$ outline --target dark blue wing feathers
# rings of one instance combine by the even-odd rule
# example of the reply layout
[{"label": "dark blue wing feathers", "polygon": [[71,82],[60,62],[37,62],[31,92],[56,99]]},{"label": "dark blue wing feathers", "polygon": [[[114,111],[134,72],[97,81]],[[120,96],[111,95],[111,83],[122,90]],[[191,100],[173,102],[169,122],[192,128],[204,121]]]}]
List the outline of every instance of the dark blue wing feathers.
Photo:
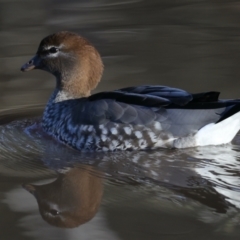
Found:
[{"label": "dark blue wing feathers", "polygon": [[181,89],[173,88],[170,87],[157,85],[153,86],[143,85],[145,86],[131,87],[120,89],[117,91],[123,92],[134,93],[144,95],[148,97],[149,96],[155,97],[162,98],[169,100],[170,102],[181,106],[186,104],[192,100],[193,98],[192,94],[189,93]]},{"label": "dark blue wing feathers", "polygon": [[118,90],[120,91],[106,92],[101,92],[93,95],[88,98],[89,101],[94,101],[102,99],[113,99],[119,102],[122,102],[135,105],[150,106],[152,107],[157,106],[165,106],[170,104],[171,103],[169,99],[163,97],[151,95],[152,94],[141,94],[133,92],[126,92],[122,91]]},{"label": "dark blue wing feathers", "polygon": [[178,106],[184,106],[190,103],[200,103],[213,102],[217,102],[220,92],[209,92],[194,94],[192,94],[180,89],[163,86],[155,85],[157,86],[144,86],[132,87],[124,88],[110,92],[101,92],[93,95],[88,98],[88,100],[93,101],[104,99],[113,99],[117,101],[130,104],[151,107],[157,106],[158,107],[163,106],[167,106],[171,104]]},{"label": "dark blue wing feathers", "polygon": [[138,87],[129,87],[110,92],[101,92],[84,99],[79,99],[77,104],[75,110],[80,112],[79,116],[75,118],[75,123],[80,122],[84,124],[104,124],[111,123],[134,124],[144,125],[148,126],[155,121],[160,122],[162,127],[169,130],[175,134],[180,134],[179,129],[185,134],[189,134],[196,131],[206,124],[213,122],[218,122],[223,120],[240,110],[240,100],[218,100],[219,92],[208,92],[195,94],[191,94],[183,90],[164,86],[140,86]]}]

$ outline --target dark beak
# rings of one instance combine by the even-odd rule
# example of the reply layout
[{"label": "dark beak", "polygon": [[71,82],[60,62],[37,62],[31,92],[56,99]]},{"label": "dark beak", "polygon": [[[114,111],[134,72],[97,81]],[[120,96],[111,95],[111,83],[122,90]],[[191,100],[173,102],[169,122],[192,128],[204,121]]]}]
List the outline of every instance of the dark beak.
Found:
[{"label": "dark beak", "polygon": [[33,69],[39,68],[41,61],[40,57],[37,55],[36,55],[31,59],[30,60],[30,61],[26,63],[21,67],[21,71],[24,72],[29,71]]}]

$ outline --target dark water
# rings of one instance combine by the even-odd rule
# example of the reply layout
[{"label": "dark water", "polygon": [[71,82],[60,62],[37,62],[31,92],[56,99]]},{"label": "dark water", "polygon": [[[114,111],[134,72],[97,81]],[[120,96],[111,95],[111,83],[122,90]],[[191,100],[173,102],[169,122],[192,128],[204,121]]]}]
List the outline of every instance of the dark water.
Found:
[{"label": "dark water", "polygon": [[61,145],[44,135],[38,128],[37,123],[54,84],[53,78],[46,73],[38,71],[22,74],[19,70],[21,65],[35,53],[38,43],[44,36],[59,30],[69,30],[78,32],[90,39],[102,54],[105,66],[105,73],[97,91],[113,89],[130,85],[149,84],[160,84],[178,87],[194,92],[199,91],[220,90],[224,98],[239,97],[240,77],[240,1],[192,0],[180,0],[176,1],[162,0],[143,1],[139,0],[121,1],[113,0],[53,1],[22,1],[0,1],[0,119],[0,239],[87,239],[127,239],[131,240],[152,239],[240,239],[240,134],[230,145],[180,150],[162,150],[147,152],[126,152],[97,154],[81,153]]}]

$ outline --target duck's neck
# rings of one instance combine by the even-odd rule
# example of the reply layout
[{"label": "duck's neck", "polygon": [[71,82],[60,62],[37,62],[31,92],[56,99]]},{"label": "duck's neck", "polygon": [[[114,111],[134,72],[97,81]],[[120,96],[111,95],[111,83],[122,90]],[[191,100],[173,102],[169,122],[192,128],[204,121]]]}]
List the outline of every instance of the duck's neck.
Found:
[{"label": "duck's neck", "polygon": [[57,103],[60,102],[73,99],[80,98],[82,97],[77,97],[73,95],[69,92],[63,89],[56,89],[56,91],[55,89],[56,93],[54,93],[54,97],[53,102]]},{"label": "duck's neck", "polygon": [[52,94],[45,108],[42,119],[42,126],[45,131],[51,134],[55,131],[59,122],[64,121],[64,116],[70,114],[68,113],[72,111],[72,106],[75,104],[71,101],[65,101],[67,100],[76,99],[75,97],[70,95],[62,90],[56,88]]},{"label": "duck's neck", "polygon": [[55,90],[53,94],[54,97],[52,99],[55,103],[64,101],[72,99],[76,99],[90,96],[90,91],[83,83],[87,81],[87,79],[83,79],[82,77],[75,76],[71,78],[66,80],[64,79],[66,78],[56,78],[56,86]]}]

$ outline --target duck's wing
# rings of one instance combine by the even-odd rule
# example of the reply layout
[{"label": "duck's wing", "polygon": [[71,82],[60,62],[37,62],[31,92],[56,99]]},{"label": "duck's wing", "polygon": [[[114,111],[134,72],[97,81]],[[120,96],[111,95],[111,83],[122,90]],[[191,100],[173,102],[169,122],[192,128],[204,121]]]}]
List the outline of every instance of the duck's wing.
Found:
[{"label": "duck's wing", "polygon": [[166,106],[172,103],[171,102],[168,98],[167,98],[163,96],[159,96],[155,95],[147,94],[136,92],[116,90],[117,91],[105,92],[101,92],[93,95],[88,98],[89,101],[93,101],[105,99],[111,99],[116,101],[119,102],[136,105],[151,107],[158,106]]},{"label": "duck's wing", "polygon": [[193,95],[181,89],[174,88],[163,86],[155,85],[157,86],[144,86],[132,87],[124,88],[110,92],[103,92],[95,94],[89,97],[89,100],[92,101],[103,99],[114,99],[119,102],[144,106],[165,106],[174,103],[178,105],[184,105],[193,99]]},{"label": "duck's wing", "polygon": [[139,105],[131,103],[137,101],[138,97],[129,103],[127,100],[123,101],[119,101],[115,98],[108,98],[89,100],[87,99],[76,104],[73,109],[74,123],[79,125],[79,123],[97,125],[111,123],[133,124],[134,125],[148,125],[155,121],[161,122],[167,118],[167,114],[166,109],[162,106],[166,106],[170,102],[167,100],[156,100],[160,102],[158,106],[155,105],[156,102],[153,98],[154,104],[149,106],[150,102],[148,98],[147,102],[144,98],[143,101],[144,105]]},{"label": "duck's wing", "polygon": [[191,101],[192,101],[193,97],[193,95],[184,90],[181,89],[158,85],[145,85],[141,86],[133,87],[123,88],[116,91],[119,92],[131,94],[137,94],[148,97],[163,98],[169,100],[170,102],[181,106],[186,104]]},{"label": "duck's wing", "polygon": [[176,136],[185,136],[189,134],[195,133],[201,128],[207,124],[211,123],[215,123],[227,116],[233,115],[235,112],[239,111],[240,105],[239,101],[218,101],[219,92],[211,92],[195,94],[191,94],[183,90],[179,89],[162,86],[141,86],[137,87],[126,88],[111,92],[103,92],[95,94],[86,99],[77,105],[74,111],[79,112],[79,114],[74,114],[74,122],[76,123],[99,125],[99,124],[118,123],[122,124],[143,125],[147,127],[151,126],[156,122],[160,123],[162,131],[167,131]]},{"label": "duck's wing", "polygon": [[169,106],[174,103],[182,105],[188,103],[193,98],[192,95],[183,90],[162,86],[142,86],[138,87],[126,88],[110,92],[100,92],[89,97],[85,100],[84,107],[84,111],[86,114],[81,114],[79,121],[84,121],[97,124],[101,123],[105,124],[109,122],[127,124],[148,125],[156,121],[160,122],[165,121],[168,117],[165,107]]},{"label": "duck's wing", "polygon": [[191,102],[192,103],[200,103],[213,102],[217,102],[220,93],[215,91],[193,94],[181,89],[158,85],[150,86],[152,85],[146,85],[142,86],[124,88],[110,92],[101,92],[93,95],[89,97],[89,100],[92,101],[103,99],[114,99],[119,102],[144,106],[165,106],[169,105],[184,106]]}]

